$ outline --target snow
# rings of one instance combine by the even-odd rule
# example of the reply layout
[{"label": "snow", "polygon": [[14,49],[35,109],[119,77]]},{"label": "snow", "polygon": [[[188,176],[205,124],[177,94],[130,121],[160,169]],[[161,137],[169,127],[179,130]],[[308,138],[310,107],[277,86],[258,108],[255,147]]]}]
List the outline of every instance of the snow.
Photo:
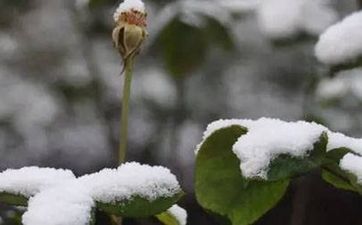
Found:
[{"label": "snow", "polygon": [[144,4],[142,0],[126,0],[120,4],[116,10],[113,16],[115,22],[117,22],[119,17],[123,12],[127,12],[133,10],[140,11],[138,12],[145,13],[145,8]]},{"label": "snow", "polygon": [[354,138],[343,135],[345,134],[333,132],[328,132],[328,138],[327,151],[331,151],[330,150],[339,148],[344,147],[349,149],[355,153],[361,155],[362,155],[362,139]]},{"label": "snow", "polygon": [[179,225],[186,225],[187,221],[187,214],[186,210],[185,210],[177,205],[173,205],[172,207],[167,210],[168,213],[175,217],[175,218],[179,223]]},{"label": "snow", "polygon": [[343,64],[348,62],[353,61],[362,56],[362,11],[351,14],[340,22],[330,27],[321,35],[317,44],[315,48],[315,54],[319,61],[326,64],[330,65]]},{"label": "snow", "polygon": [[48,189],[36,195],[29,200],[28,211],[25,212],[22,218],[23,225],[88,225],[90,221],[92,208],[95,204],[88,192],[88,188],[78,184],[77,182],[71,182],[57,187]]},{"label": "snow", "polygon": [[[21,194],[30,198],[28,204],[28,210],[23,214],[22,221],[24,225],[88,225],[90,221],[92,213],[92,209],[95,205],[95,201],[106,203],[113,203],[124,200],[130,200],[134,197],[141,197],[150,201],[160,198],[171,197],[180,192],[181,189],[175,176],[166,168],[159,166],[142,165],[138,163],[133,162],[126,163],[115,169],[104,169],[96,173],[83,176],[76,179],[71,171],[58,169],[31,167],[27,167],[16,170],[8,169],[0,174],[0,192],[4,191],[8,193]],[[186,221],[186,216],[181,208],[173,207],[170,211],[181,221]]]},{"label": "snow", "polygon": [[8,169],[0,173],[0,193],[3,192],[19,195],[18,194],[28,197],[32,196],[36,194],[40,191],[46,189],[50,187],[55,186],[67,181],[75,179],[75,177],[70,170],[57,169],[49,168],[29,167],[25,167],[20,169]]},{"label": "snow", "polygon": [[315,123],[310,123],[302,121],[292,122],[285,122],[280,120],[263,118],[256,121],[244,121],[241,123],[248,128],[248,133],[240,137],[233,147],[233,151],[241,161],[240,166],[243,176],[248,177],[255,177],[266,178],[269,164],[271,160],[281,154],[288,154],[295,157],[303,157],[308,155],[309,151],[313,150],[313,144],[318,141],[322,133],[326,128]]},{"label": "snow", "polygon": [[344,170],[356,176],[357,178],[357,182],[362,185],[362,157],[349,153],[345,155],[340,162],[340,167]]},{"label": "snow", "polygon": [[84,176],[79,178],[79,181],[90,189],[91,196],[97,201],[104,203],[113,203],[117,201],[129,200],[137,196],[144,198],[151,201],[161,197],[170,197],[176,194],[181,190],[178,182],[175,176],[166,168],[159,166],[142,165],[135,162],[126,163],[115,169],[104,169],[96,173]]},{"label": "snow", "polygon": [[262,118],[257,120],[219,120],[209,125],[204,135],[204,140],[216,130],[233,125],[239,125],[247,128],[248,132],[240,137],[233,146],[232,149],[240,161],[240,168],[243,176],[250,178],[258,177],[263,179],[267,179],[267,174],[269,163],[276,157],[281,154],[288,154],[295,157],[303,157],[308,155],[309,151],[313,149],[313,144],[318,141],[323,131],[327,131],[326,127],[314,123],[310,123],[302,121],[292,122],[286,122],[278,119]]},{"label": "snow", "polygon": [[294,37],[300,34],[305,33],[316,36],[323,32],[328,27],[338,20],[337,12],[330,7],[329,1],[325,0],[296,0],[291,3],[290,0],[263,0],[257,10],[257,15],[259,24],[262,31],[267,36],[272,39],[284,39]]}]

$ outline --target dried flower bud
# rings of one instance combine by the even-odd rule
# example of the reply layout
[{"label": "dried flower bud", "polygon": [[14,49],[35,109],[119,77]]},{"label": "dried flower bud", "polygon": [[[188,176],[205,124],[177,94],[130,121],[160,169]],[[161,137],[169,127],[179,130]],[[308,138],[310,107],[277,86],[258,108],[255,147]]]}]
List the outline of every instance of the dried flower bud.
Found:
[{"label": "dried flower bud", "polygon": [[114,18],[116,25],[113,31],[112,36],[113,41],[115,46],[118,50],[122,57],[124,61],[135,55],[139,52],[140,47],[145,39],[147,35],[146,26],[146,18],[147,16],[143,2],[140,0],[126,0],[120,4],[118,8],[114,14]]}]

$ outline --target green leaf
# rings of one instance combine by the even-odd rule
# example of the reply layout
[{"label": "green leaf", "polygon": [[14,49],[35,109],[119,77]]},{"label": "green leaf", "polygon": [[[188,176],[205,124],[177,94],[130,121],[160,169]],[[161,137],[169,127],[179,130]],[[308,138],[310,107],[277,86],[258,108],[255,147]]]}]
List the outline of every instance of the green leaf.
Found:
[{"label": "green leaf", "polygon": [[301,175],[319,167],[324,162],[326,151],[326,147],[328,140],[327,133],[323,132],[318,142],[315,143],[313,149],[307,156],[303,157],[294,157],[287,154],[282,154],[277,157],[270,163],[269,170],[267,176],[268,180],[273,181],[279,180],[287,178],[290,178]]},{"label": "green leaf", "polygon": [[223,216],[227,216],[234,225],[247,225],[254,222],[274,206],[281,198],[284,194],[289,184],[289,180],[283,180],[274,182],[262,181],[249,181],[242,177],[239,165],[239,160],[232,151],[232,147],[239,137],[247,132],[246,128],[236,125],[217,130],[204,141],[197,155],[196,162],[196,171],[195,178],[196,196],[199,203],[206,209]]},{"label": "green leaf", "polygon": [[211,17],[205,16],[205,20],[207,21],[204,31],[205,36],[209,39],[210,43],[211,44],[220,46],[223,49],[229,51],[233,50],[235,47],[234,41],[227,27],[226,27],[216,19]]},{"label": "green leaf", "polygon": [[[336,171],[332,172],[329,170],[323,169],[322,172],[322,177],[326,182],[339,189],[343,189],[344,190],[357,192],[357,190],[353,187],[348,179],[348,178],[345,177],[341,175],[337,175]],[[341,174],[340,172],[339,174]]]},{"label": "green leaf", "polygon": [[177,202],[184,194],[181,190],[180,192],[171,197],[167,197],[158,198],[152,201],[150,201],[144,198],[137,196],[134,197],[130,200],[117,202],[113,204],[97,202],[97,207],[101,210],[114,215],[125,217],[138,218],[143,217],[147,217],[155,215],[161,213],[165,211]]},{"label": "green leaf", "polygon": [[20,195],[11,194],[9,193],[1,192],[0,195],[0,202],[5,204],[19,206],[27,206],[28,198],[24,196]]},{"label": "green leaf", "polygon": [[323,167],[322,172],[322,177],[326,182],[339,189],[341,189],[349,191],[358,192],[358,191],[351,182],[350,177],[346,172],[341,169],[340,170],[339,164],[340,160],[348,153],[352,152],[351,150],[347,148],[342,147],[340,148],[332,149],[326,153],[325,164]]},{"label": "green leaf", "polygon": [[183,78],[188,75],[202,64],[206,58],[207,42],[205,41],[205,37],[201,29],[197,27],[192,26],[183,22],[176,16],[164,29],[161,33],[159,37],[158,43],[162,49],[163,56],[165,63],[166,68],[173,77],[179,79]]},{"label": "green leaf", "polygon": [[164,224],[167,225],[180,225],[179,221],[177,220],[175,216],[168,212],[163,212],[163,213],[156,215],[156,218]]},{"label": "green leaf", "polygon": [[353,151],[349,149],[344,147],[340,147],[342,148],[338,148],[330,150],[326,153],[326,163],[340,164],[339,163],[339,162],[343,157],[345,155],[352,152]]}]

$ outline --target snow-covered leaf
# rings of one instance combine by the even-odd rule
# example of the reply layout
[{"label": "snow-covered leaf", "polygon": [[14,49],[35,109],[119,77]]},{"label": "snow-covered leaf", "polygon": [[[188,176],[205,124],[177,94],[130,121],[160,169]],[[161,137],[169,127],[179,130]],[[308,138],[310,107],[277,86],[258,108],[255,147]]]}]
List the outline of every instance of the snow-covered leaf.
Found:
[{"label": "snow-covered leaf", "polygon": [[211,133],[203,142],[199,147],[196,160],[195,182],[196,196],[199,203],[205,208],[220,215],[228,217],[233,224],[238,225],[245,225],[253,223],[276,204],[281,198],[285,192],[289,182],[288,180],[283,180],[274,182],[262,181],[248,181],[240,175],[239,160],[232,151],[232,147],[239,137],[247,132],[246,128],[238,125],[231,125],[231,126],[218,129]]},{"label": "snow-covered leaf", "polygon": [[284,154],[280,155],[271,161],[267,175],[268,180],[279,180],[284,178],[288,178],[300,175],[306,173],[310,172],[310,171],[319,167],[323,164],[325,157],[327,141],[328,141],[327,134],[323,133],[320,137],[318,142],[314,143],[313,150],[311,150],[307,156],[301,157],[293,157],[288,154]]},{"label": "snow-covered leaf", "polygon": [[183,193],[175,176],[167,169],[163,167],[157,166],[152,167],[147,165],[142,165],[138,163],[126,163],[115,169],[104,169],[97,173],[83,176],[79,178],[79,182],[90,189],[90,194],[96,202],[98,208],[109,213],[126,217],[145,217],[154,215],[163,212],[173,205],[182,197]]},{"label": "snow-covered leaf", "polygon": [[167,210],[177,202],[183,194],[180,186],[176,178],[168,169],[158,166],[154,166],[142,165],[138,163],[126,163],[115,169],[104,169],[99,172],[76,178],[70,170],[58,170],[49,168],[27,167],[16,170],[6,170],[0,174],[0,201],[10,204],[28,206],[27,210],[24,214],[22,219],[24,225],[57,225],[61,224],[72,225],[90,225],[93,221],[92,216],[96,207],[108,213],[125,217],[146,217],[155,215],[163,212]]}]

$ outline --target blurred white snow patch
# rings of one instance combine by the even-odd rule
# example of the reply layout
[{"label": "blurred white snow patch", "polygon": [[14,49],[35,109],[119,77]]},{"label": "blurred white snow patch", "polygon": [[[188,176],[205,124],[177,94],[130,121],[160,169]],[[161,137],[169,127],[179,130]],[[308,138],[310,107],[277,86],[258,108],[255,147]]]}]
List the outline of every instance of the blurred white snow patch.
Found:
[{"label": "blurred white snow patch", "polygon": [[358,184],[362,184],[362,157],[351,153],[347,153],[342,159],[339,164],[342,169],[356,176]]},{"label": "blurred white snow patch", "polygon": [[29,167],[25,167],[20,169],[8,169],[0,173],[0,193],[3,192],[14,194],[20,194],[26,197],[30,197],[47,188],[58,185],[71,180],[75,179],[74,174],[69,170],[57,169],[49,168]]},{"label": "blurred white snow patch", "polygon": [[50,124],[56,117],[60,110],[59,103],[53,94],[45,87],[37,83],[35,83],[21,79],[15,76],[11,76],[7,70],[0,70],[0,118],[6,118],[10,117],[14,119],[15,126],[20,131],[31,128],[38,127],[43,127]]},{"label": "blurred white snow patch", "polygon": [[280,154],[287,154],[296,157],[302,157],[307,155],[313,148],[314,143],[318,141],[322,133],[328,129],[318,124],[301,121],[293,122],[287,122],[277,119],[261,118],[257,120],[238,120],[234,119],[230,120],[219,120],[209,125],[204,135],[204,140],[216,130],[234,125],[238,125],[247,128],[248,132],[240,137],[233,146],[233,151],[240,160],[240,168],[243,176],[251,178],[254,177],[258,177],[263,179],[267,178],[268,167],[271,161]]},{"label": "blurred white snow patch", "polygon": [[187,221],[187,214],[186,210],[177,205],[173,205],[172,207],[167,210],[167,212],[171,214],[179,223],[179,225],[186,225]]},{"label": "blurred white snow patch", "polygon": [[145,6],[142,0],[124,0],[124,2],[120,3],[113,16],[115,22],[117,22],[120,15],[124,12],[125,12],[129,11],[134,10],[144,13],[145,11]]},{"label": "blurred white snow patch", "polygon": [[326,78],[321,81],[318,85],[316,92],[317,97],[321,99],[321,100],[336,99],[341,97],[347,94],[350,87],[350,86],[349,82],[345,79],[341,79],[337,78],[333,79]]},{"label": "blurred white snow patch", "polygon": [[340,22],[328,28],[320,37],[318,42],[315,47],[315,54],[319,61],[326,64],[333,65],[347,63],[356,60],[362,56],[362,11],[359,11],[348,16]]},{"label": "blurred white snow patch", "polygon": [[88,188],[83,187],[76,182],[69,182],[61,186],[60,186],[45,190],[29,199],[28,211],[23,214],[22,221],[24,225],[88,225],[91,219],[92,206],[94,206],[94,202],[90,196]]},{"label": "blurred white snow patch", "polygon": [[259,5],[263,0],[214,0],[217,1],[220,6],[227,9],[233,13],[244,13],[251,12],[255,10],[256,10]]},{"label": "blurred white snow patch", "polygon": [[356,153],[362,155],[362,139],[345,136],[344,134],[336,132],[328,132],[328,138],[327,151],[334,150],[332,149],[343,148],[341,147],[347,148]]},{"label": "blurred white snow patch", "polygon": [[[139,152],[133,151],[134,154],[135,153],[143,153],[144,148],[146,148],[149,143],[149,142],[154,136],[155,132],[159,132],[156,129],[157,126],[151,114],[149,111],[144,109],[144,105],[143,104],[138,107],[134,107],[133,110],[132,114],[130,114],[129,132],[130,134],[129,139],[130,145],[134,147],[134,149],[132,150],[136,150]],[[115,128],[116,129],[119,127]],[[118,134],[117,137],[118,139]]]},{"label": "blurred white snow patch", "polygon": [[135,82],[133,93],[132,93],[135,98],[144,98],[142,99],[150,100],[158,105],[166,108],[170,108],[175,104],[176,100],[176,88],[170,77],[161,71],[156,69],[148,69],[150,70],[143,71],[141,76],[135,76],[134,84]]},{"label": "blurred white snow patch", "polygon": [[329,0],[296,0],[292,2],[289,0],[263,0],[257,10],[257,15],[260,28],[265,35],[272,39],[283,39],[292,38],[298,35],[306,33],[307,34],[316,36],[323,32],[328,27],[337,21],[338,17],[336,11],[330,7]]},{"label": "blurred white snow patch", "polygon": [[[58,130],[57,130],[51,134],[52,142],[52,146],[57,146],[57,148],[62,150],[61,154],[69,160],[67,161],[72,161],[77,162],[77,166],[84,167],[91,165],[93,163],[98,162],[107,158],[110,154],[109,149],[109,142],[107,138],[107,134],[108,130],[105,124],[98,119],[93,117],[93,120],[87,121],[77,121],[70,123],[59,125]],[[86,160],[79,160],[78,157],[81,156]],[[87,116],[86,112],[83,116]]]},{"label": "blurred white snow patch", "polygon": [[174,146],[177,148],[177,152],[178,158],[183,164],[190,166],[190,164],[193,164],[194,158],[194,153],[192,150],[199,140],[202,132],[202,129],[200,125],[190,120],[186,120],[179,129],[178,132],[178,142],[177,146]]},{"label": "blurred white snow patch", "polygon": [[104,169],[96,173],[80,177],[79,180],[82,184],[89,188],[91,196],[97,201],[105,203],[113,203],[119,201],[132,199],[134,197],[141,197],[151,201],[161,197],[170,197],[176,194],[181,190],[178,182],[175,176],[171,173],[169,169],[159,166],[142,165],[135,162],[126,163],[115,169]]},{"label": "blurred white snow patch", "polygon": [[0,52],[2,53],[1,57],[3,57],[7,55],[14,55],[17,50],[19,46],[17,41],[13,37],[6,33],[2,32],[0,32]]},{"label": "blurred white snow patch", "polygon": [[354,96],[362,100],[362,67],[357,69],[349,70],[338,73],[336,77],[332,79],[323,79],[318,85],[316,92],[317,97],[321,99],[321,100],[336,99],[344,97],[348,94],[352,94]]},{"label": "blurred white snow patch", "polygon": [[90,74],[95,71],[88,71],[85,60],[83,58],[79,57],[75,54],[69,54],[69,55],[64,61],[64,68],[66,72],[61,74],[61,78],[59,79],[64,79],[69,85],[76,86],[84,86],[90,83],[92,78]]}]

